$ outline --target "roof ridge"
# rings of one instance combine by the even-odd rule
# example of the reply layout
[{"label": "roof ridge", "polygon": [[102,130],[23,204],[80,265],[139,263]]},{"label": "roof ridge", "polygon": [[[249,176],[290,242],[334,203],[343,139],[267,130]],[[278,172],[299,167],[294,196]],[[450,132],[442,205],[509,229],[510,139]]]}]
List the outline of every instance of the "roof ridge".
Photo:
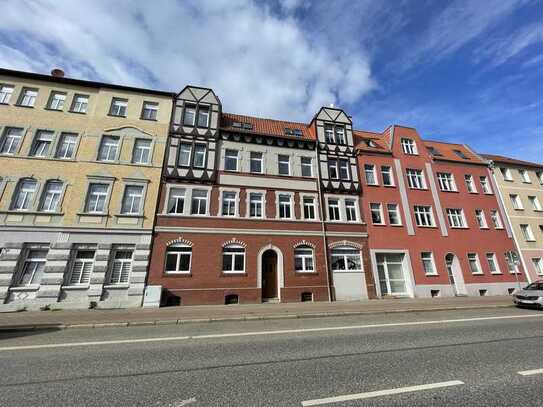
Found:
[{"label": "roof ridge", "polygon": [[305,123],[297,121],[283,120],[279,119],[275,119],[267,117],[261,117],[235,113],[227,112],[223,112],[222,115],[232,115],[249,118],[259,120],[266,120],[278,122],[290,123],[295,124],[302,125],[306,127],[310,127],[310,123]]}]

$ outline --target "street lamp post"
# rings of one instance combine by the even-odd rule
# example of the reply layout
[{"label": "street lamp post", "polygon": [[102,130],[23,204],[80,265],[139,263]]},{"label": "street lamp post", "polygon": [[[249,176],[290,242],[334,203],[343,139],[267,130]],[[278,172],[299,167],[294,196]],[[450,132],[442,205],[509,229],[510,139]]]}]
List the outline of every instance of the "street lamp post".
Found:
[{"label": "street lamp post", "polygon": [[518,268],[520,264],[520,259],[518,255],[515,250],[511,250],[507,252],[507,259],[510,264],[514,266],[515,270],[515,276],[518,290],[522,289],[521,288],[520,283],[518,276],[519,273]]}]

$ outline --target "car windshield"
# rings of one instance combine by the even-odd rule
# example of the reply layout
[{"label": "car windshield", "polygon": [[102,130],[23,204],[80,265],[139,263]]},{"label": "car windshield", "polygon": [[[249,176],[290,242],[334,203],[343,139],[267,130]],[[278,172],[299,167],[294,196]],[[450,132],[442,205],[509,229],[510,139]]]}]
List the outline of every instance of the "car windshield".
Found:
[{"label": "car windshield", "polygon": [[543,282],[536,282],[529,285],[524,289],[526,290],[536,290],[543,291]]}]

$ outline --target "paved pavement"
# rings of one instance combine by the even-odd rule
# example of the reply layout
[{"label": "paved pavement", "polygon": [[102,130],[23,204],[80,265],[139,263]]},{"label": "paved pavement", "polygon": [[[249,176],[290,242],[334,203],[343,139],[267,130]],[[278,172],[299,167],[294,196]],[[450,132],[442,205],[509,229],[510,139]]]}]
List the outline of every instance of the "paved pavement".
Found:
[{"label": "paved pavement", "polygon": [[154,309],[144,309],[140,308],[119,310],[67,310],[0,313],[0,329],[26,328],[73,327],[101,327],[110,325],[165,324],[228,320],[267,319],[315,317],[384,313],[463,309],[473,309],[510,307],[512,303],[510,296],[495,296],[493,297],[469,297],[422,299],[393,299],[358,302],[263,304],[216,306],[185,306]]},{"label": "paved pavement", "polygon": [[203,323],[121,328],[51,330],[0,332],[0,388],[2,405],[17,406],[237,406],[304,406],[319,405],[343,407],[352,406],[542,406],[543,364],[543,311],[498,308],[488,309],[401,313],[283,320]]}]

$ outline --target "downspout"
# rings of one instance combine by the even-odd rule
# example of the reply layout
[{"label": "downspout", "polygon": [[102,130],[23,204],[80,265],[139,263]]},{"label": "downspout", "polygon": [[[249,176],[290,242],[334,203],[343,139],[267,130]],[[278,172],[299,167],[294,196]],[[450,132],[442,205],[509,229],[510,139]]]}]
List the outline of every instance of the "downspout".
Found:
[{"label": "downspout", "polygon": [[317,139],[316,144],[316,157],[318,162],[317,169],[317,185],[319,200],[319,214],[321,222],[321,231],[324,248],[324,255],[327,279],[328,301],[332,303],[332,298],[331,285],[330,283],[331,279],[329,267],[328,252],[326,232],[325,222],[324,215],[323,201],[321,182],[321,170],[319,148]]}]

